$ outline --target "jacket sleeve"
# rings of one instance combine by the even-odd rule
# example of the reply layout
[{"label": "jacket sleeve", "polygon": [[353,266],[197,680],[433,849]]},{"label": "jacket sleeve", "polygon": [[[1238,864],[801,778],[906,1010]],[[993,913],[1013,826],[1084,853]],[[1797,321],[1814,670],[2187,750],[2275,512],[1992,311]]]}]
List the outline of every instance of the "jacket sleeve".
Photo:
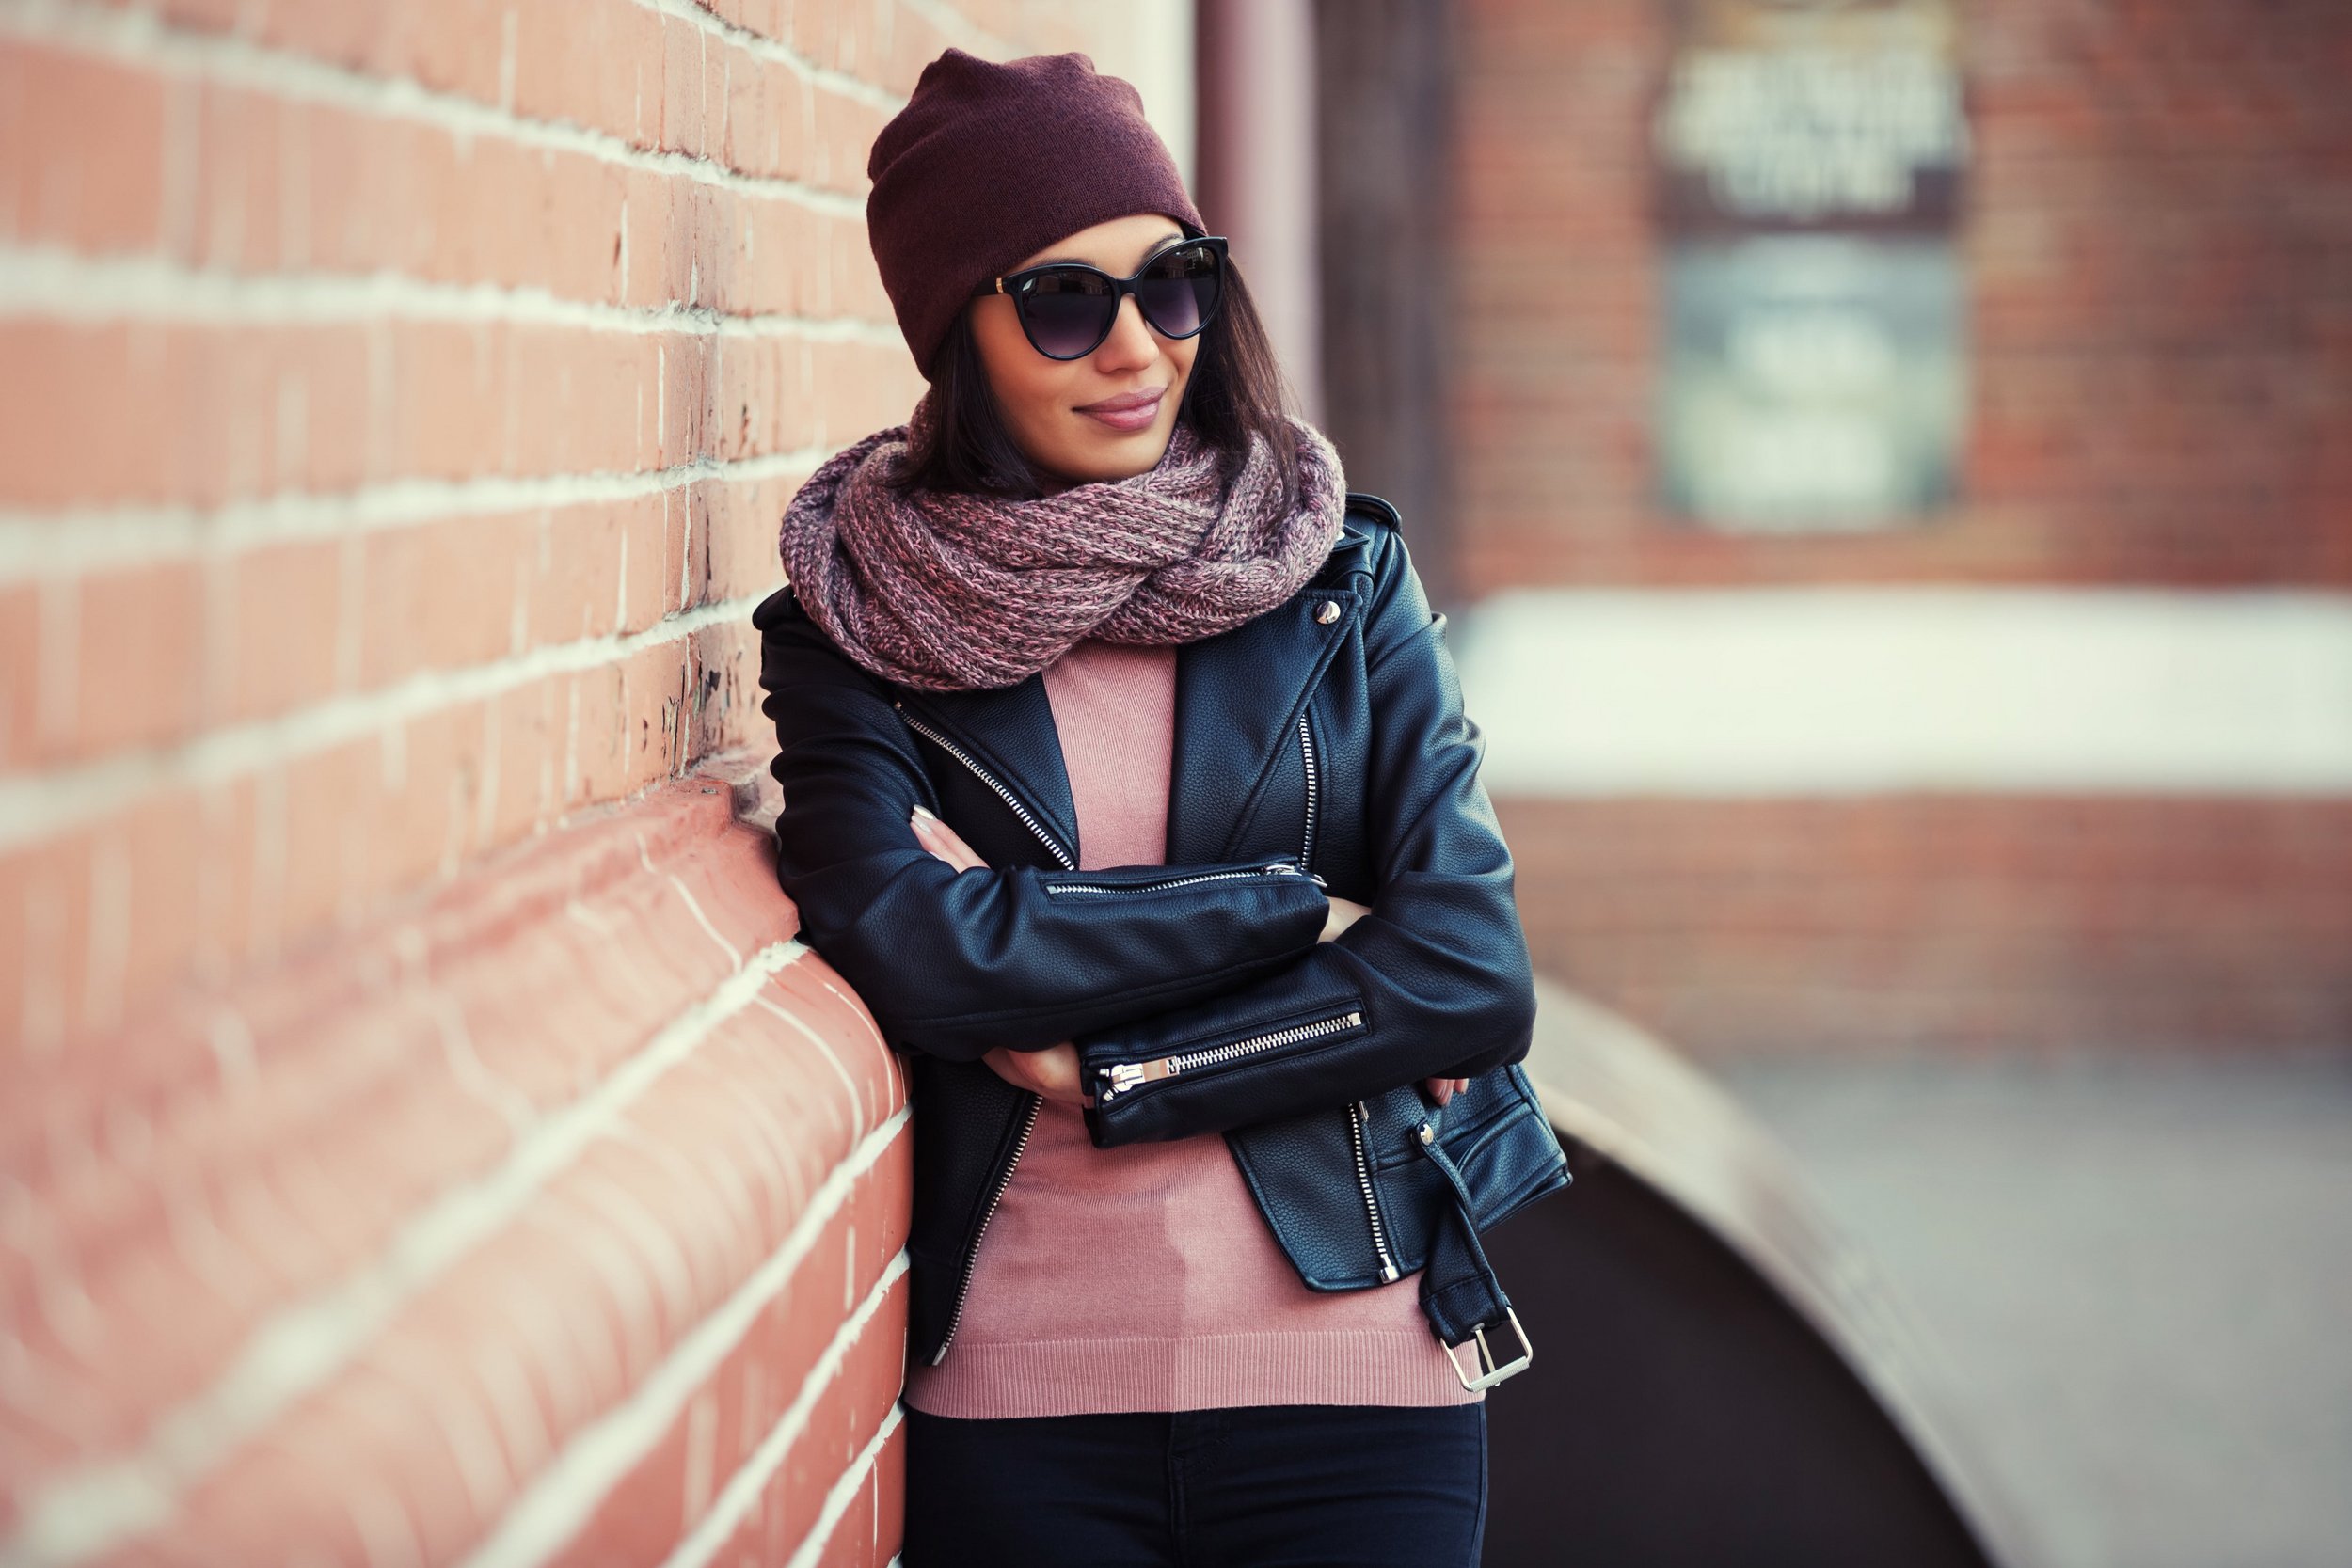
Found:
[{"label": "jacket sleeve", "polygon": [[1365,917],[1270,976],[1210,999],[1101,1028],[1076,1038],[1085,1082],[1098,1101],[1084,1114],[1096,1147],[1184,1137],[1334,1106],[1432,1076],[1474,1076],[1524,1058],[1531,1046],[1535,1006],[1532,968],[1514,898],[1514,865],[1478,772],[1486,742],[1466,713],[1441,616],[1430,608],[1401,536],[1391,533],[1369,594],[1365,651],[1372,731],[1367,814],[1378,889]]},{"label": "jacket sleeve", "polygon": [[[1260,979],[1315,945],[1329,913],[1325,890],[1294,864],[1253,861],[1205,866],[1146,865],[1073,873],[1024,865],[957,870],[919,845],[908,821],[915,802],[940,809],[923,763],[883,685],[834,647],[784,590],[757,608],[753,621],[762,633],[763,710],[775,724],[780,748],[770,767],[785,795],[776,825],[778,880],[801,914],[801,938],[849,980],[892,1044],[955,1060],[976,1060],[993,1048],[1037,1049]],[[1064,891],[1076,882],[1111,893]]]}]

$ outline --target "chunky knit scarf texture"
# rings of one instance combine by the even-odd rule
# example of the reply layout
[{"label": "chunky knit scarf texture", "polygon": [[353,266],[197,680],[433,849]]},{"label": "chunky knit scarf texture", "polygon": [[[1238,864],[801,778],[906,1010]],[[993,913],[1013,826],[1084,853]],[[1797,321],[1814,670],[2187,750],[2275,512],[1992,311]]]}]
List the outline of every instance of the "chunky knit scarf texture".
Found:
[{"label": "chunky knit scarf texture", "polygon": [[1274,456],[1260,441],[1229,477],[1217,452],[1180,421],[1158,466],[1124,480],[1084,483],[1039,499],[1008,499],[964,491],[894,491],[887,484],[931,409],[928,391],[907,424],[882,429],[847,447],[820,466],[787,505],[779,537],[780,557],[800,601],[818,626],[859,665],[900,686],[940,690],[1009,687],[1046,667],[1082,638],[1134,644],[1184,644],[1235,626],[1286,601],[1317,572],[1339,536],[1346,498],[1338,452],[1311,424],[1293,420],[1299,445],[1300,496],[1285,509]]}]

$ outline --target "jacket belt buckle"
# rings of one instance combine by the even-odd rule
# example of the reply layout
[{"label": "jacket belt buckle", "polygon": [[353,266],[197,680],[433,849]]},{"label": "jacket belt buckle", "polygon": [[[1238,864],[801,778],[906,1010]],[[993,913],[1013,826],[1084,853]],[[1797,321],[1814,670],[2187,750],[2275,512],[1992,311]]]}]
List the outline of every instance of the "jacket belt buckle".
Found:
[{"label": "jacket belt buckle", "polygon": [[1486,1324],[1479,1324],[1473,1330],[1481,1370],[1475,1379],[1465,1375],[1454,1346],[1442,1346],[1465,1391],[1476,1391],[1490,1387],[1525,1369],[1532,1360],[1532,1345],[1517,1318],[1515,1308],[1506,1307],[1507,1319],[1520,1348],[1517,1356],[1507,1363],[1498,1365],[1486,1338]]}]

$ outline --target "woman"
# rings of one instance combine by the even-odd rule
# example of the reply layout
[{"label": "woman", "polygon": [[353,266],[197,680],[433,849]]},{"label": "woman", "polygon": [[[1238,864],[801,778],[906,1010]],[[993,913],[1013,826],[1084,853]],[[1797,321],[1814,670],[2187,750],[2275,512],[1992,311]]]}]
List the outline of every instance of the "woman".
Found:
[{"label": "woman", "polygon": [[[793,499],[780,541],[790,586],[759,607],[766,710],[779,728],[779,872],[808,942],[856,986],[911,1071],[916,1145],[907,1444],[907,1563],[1476,1562],[1487,1499],[1484,1390],[1449,1350],[1501,1321],[1499,1293],[1403,1269],[1411,1152],[1455,1097],[1527,1052],[1534,996],[1510,879],[1440,637],[1384,502],[1348,495],[1330,443],[1285,412],[1278,365],[1222,239],[1209,235],[1132,88],[1075,53],[994,64],[949,48],[874,143],[868,233],[899,324],[930,385],[910,420],[837,452]],[[1345,1245],[1304,1243],[1316,1205],[1342,1217]]]}]

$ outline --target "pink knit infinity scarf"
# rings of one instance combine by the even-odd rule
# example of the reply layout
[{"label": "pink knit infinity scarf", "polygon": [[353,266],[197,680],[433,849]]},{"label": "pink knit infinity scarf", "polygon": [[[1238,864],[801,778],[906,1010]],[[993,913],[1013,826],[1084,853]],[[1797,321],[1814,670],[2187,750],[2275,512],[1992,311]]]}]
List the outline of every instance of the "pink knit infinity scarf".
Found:
[{"label": "pink knit infinity scarf", "polygon": [[1218,452],[1180,421],[1157,467],[1124,480],[1085,483],[1040,499],[1018,500],[952,491],[893,492],[882,483],[908,452],[910,431],[930,415],[928,391],[908,424],[881,430],[844,449],[818,468],[787,507],[778,543],[785,569],[808,614],[859,665],[898,684],[932,690],[1009,687],[1045,667],[1084,637],[1134,644],[1184,644],[1232,627],[1287,600],[1321,567],[1339,533],[1346,497],[1338,452],[1314,427],[1299,420],[1300,502],[1284,512],[1272,452],[1259,441],[1230,483],[1220,482]]}]

